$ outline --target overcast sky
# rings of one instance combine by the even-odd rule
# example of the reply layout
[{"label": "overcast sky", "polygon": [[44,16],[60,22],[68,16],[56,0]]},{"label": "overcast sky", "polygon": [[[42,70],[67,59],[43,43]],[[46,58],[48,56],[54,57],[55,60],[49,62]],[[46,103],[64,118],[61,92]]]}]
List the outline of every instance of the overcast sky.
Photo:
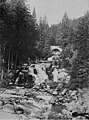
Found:
[{"label": "overcast sky", "polygon": [[47,22],[48,20],[49,25],[54,24],[56,24],[60,22],[65,12],[67,12],[67,13],[70,19],[71,18],[76,18],[82,16],[86,13],[87,10],[89,10],[89,0],[28,0],[28,4],[30,5],[31,12],[33,9],[35,5],[35,7],[38,21],[40,17],[44,17],[45,15],[47,18]]}]

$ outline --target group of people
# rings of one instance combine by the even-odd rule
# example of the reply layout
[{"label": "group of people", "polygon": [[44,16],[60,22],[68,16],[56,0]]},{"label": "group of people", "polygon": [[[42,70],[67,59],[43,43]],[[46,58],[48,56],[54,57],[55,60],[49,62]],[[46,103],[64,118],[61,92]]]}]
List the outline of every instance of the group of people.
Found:
[{"label": "group of people", "polygon": [[21,67],[20,65],[14,74],[11,70],[8,74],[8,81],[10,85],[14,84],[12,85],[26,86],[32,87],[34,84],[33,78],[32,74],[35,73],[33,74],[37,74],[37,72],[35,68],[33,67],[31,67],[27,64],[23,64]]}]

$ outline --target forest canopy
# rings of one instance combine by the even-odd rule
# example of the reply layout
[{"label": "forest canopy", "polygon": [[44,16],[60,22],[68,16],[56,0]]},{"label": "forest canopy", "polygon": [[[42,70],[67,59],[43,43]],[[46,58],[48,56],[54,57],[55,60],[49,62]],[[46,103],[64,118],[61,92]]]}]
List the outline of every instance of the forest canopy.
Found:
[{"label": "forest canopy", "polygon": [[80,68],[84,70],[87,65],[86,76],[85,73],[82,82],[81,83],[88,80],[88,68],[89,66],[87,64],[89,60],[89,12],[88,12],[83,16],[79,18],[71,20],[66,13],[64,15],[61,22],[59,20],[59,23],[55,25],[51,25],[50,28],[46,18],[46,17],[40,19],[39,23],[37,23],[36,12],[35,7],[32,13],[30,11],[26,5],[24,0],[2,0],[4,1],[0,1],[0,71],[7,71],[11,69],[12,69],[16,70],[17,66],[25,61],[29,58],[31,58],[31,60],[42,59],[47,58],[50,54],[50,46],[52,45],[59,46],[63,49],[62,56],[64,61],[68,56],[70,59],[70,53],[77,50],[78,56],[77,54],[77,58],[73,58],[72,63],[72,70],[71,74],[72,82],[72,84],[75,80],[79,82],[80,78],[78,72],[76,74],[76,70],[79,72]]}]

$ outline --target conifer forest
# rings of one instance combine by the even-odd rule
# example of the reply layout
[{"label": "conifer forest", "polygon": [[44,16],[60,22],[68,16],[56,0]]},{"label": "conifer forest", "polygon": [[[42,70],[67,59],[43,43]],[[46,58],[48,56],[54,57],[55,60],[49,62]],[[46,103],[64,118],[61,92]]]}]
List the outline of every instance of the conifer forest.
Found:
[{"label": "conifer forest", "polygon": [[66,11],[61,21],[57,24],[49,25],[48,21],[46,16],[37,21],[37,16],[35,6],[32,12],[29,7],[25,4],[25,0],[0,0],[0,120],[4,119],[31,120],[88,120],[89,118],[89,58],[89,14],[88,10],[83,16],[75,19],[70,19]]}]

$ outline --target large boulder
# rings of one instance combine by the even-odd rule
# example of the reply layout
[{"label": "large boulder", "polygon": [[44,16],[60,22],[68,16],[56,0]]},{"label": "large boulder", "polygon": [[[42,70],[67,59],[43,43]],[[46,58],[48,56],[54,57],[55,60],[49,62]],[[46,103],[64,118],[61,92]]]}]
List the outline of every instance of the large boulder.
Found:
[{"label": "large boulder", "polygon": [[3,112],[0,111],[0,120],[19,120],[19,118],[14,114]]}]

